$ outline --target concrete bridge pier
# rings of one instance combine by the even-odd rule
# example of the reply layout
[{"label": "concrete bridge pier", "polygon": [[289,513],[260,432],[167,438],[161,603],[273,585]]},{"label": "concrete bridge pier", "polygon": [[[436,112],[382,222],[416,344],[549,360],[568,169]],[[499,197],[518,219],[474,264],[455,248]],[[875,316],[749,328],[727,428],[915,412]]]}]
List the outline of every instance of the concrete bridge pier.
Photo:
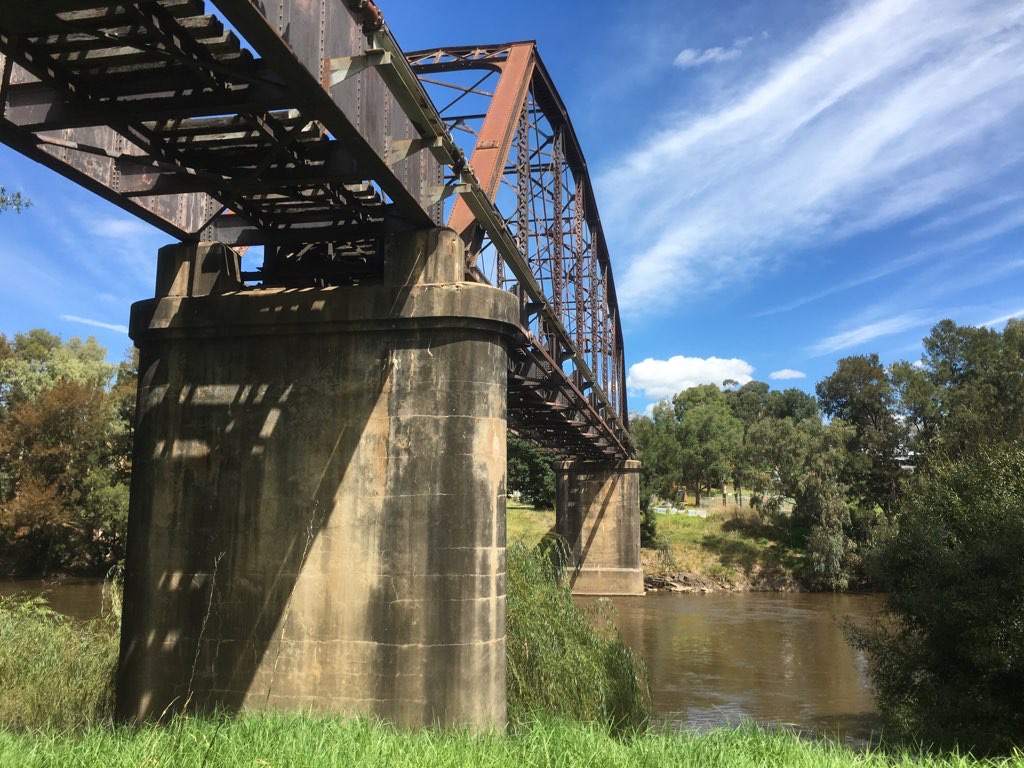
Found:
[{"label": "concrete bridge pier", "polygon": [[556,462],[556,530],[568,542],[568,569],[574,595],[644,595],[640,545],[639,462],[634,460],[604,463],[581,461]]},{"label": "concrete bridge pier", "polygon": [[386,244],[384,284],[316,289],[242,289],[233,252],[217,244],[171,246],[160,251],[158,298],[133,305],[131,335],[140,351],[140,377],[117,700],[119,718],[134,721],[159,718],[176,711],[253,708],[329,711],[378,716],[411,726],[434,724],[500,729],[505,722],[505,460],[507,343],[518,322],[518,308],[512,295],[484,285],[463,283],[463,244],[451,230],[426,230],[394,237]]}]

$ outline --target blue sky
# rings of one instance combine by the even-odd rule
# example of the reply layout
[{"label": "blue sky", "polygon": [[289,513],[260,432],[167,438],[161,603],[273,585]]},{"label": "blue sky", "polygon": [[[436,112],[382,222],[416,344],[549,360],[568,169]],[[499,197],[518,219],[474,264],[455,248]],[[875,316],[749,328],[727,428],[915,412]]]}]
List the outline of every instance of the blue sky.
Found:
[{"label": "blue sky", "polygon": [[[379,0],[386,19],[403,48],[534,39],[566,104],[588,160],[612,257],[624,323],[631,409],[641,411],[651,403],[695,383],[758,379],[810,390],[845,355],[877,351],[883,360],[918,359],[921,339],[940,318],[1000,328],[1009,316],[1024,316],[1024,3],[1019,0],[882,0],[875,2],[632,0],[413,3]],[[8,150],[0,147],[0,183],[33,197],[36,206],[21,214],[0,213],[0,331],[9,334],[40,325],[67,336],[93,334],[117,357],[130,343],[123,330],[131,301],[151,295],[156,250],[168,237]]]}]

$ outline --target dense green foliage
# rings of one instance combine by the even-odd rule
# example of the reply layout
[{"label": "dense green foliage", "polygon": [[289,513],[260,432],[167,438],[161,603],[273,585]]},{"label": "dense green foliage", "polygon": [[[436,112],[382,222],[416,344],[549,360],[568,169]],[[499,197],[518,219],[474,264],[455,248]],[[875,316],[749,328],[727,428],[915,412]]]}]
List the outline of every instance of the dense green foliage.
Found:
[{"label": "dense green foliage", "polygon": [[38,329],[15,336],[12,344],[0,333],[0,562],[14,572],[49,572],[55,570],[102,573],[122,558],[127,515],[132,423],[134,412],[136,371],[132,363],[113,366],[105,361],[106,351],[91,338],[84,342],[75,337],[66,342],[45,331]]},{"label": "dense green foliage", "polygon": [[51,610],[41,598],[30,599],[0,598],[0,723],[10,727],[40,727],[46,725],[56,728],[91,725],[109,720],[113,706],[113,677],[117,654],[117,618],[110,615],[90,622],[78,622]]},{"label": "dense green foliage", "polygon": [[942,746],[957,745],[988,751],[1003,751],[1024,743],[1024,457],[1024,447],[977,453],[933,466],[919,475],[895,524],[871,556],[875,580],[890,591],[887,605],[892,619],[867,630],[852,631],[856,643],[869,653],[871,675],[882,712],[897,730]]},{"label": "dense green foliage", "polygon": [[881,529],[868,563],[875,582],[889,591],[888,617],[875,628],[852,632],[855,642],[867,651],[879,703],[892,729],[938,745],[956,744],[986,752],[1003,752],[1024,744],[1024,491],[1024,323],[1011,320],[1002,333],[990,329],[962,327],[943,320],[926,339],[923,365],[898,367],[894,374],[906,423],[906,443],[917,452],[917,472],[904,491],[895,517]]},{"label": "dense green foliage", "polygon": [[532,505],[537,509],[549,509],[555,506],[555,478],[552,464],[556,458],[552,453],[541,449],[531,442],[510,433],[507,438],[506,486],[508,492],[519,492],[523,501]]},{"label": "dense green foliage", "polygon": [[[839,419],[828,425],[822,423],[815,398],[797,389],[773,390],[765,383],[755,381],[723,391],[713,385],[697,386],[653,407],[652,416],[633,419],[633,435],[640,453],[642,506],[652,495],[672,500],[681,485],[694,490],[698,505],[703,491],[732,484],[738,495],[745,487],[751,491],[751,502],[765,524],[786,534],[786,547],[794,544],[807,553],[800,576],[806,584],[819,589],[846,589],[859,574],[859,550],[870,536],[870,527],[856,527],[846,486],[840,480],[849,457],[847,446],[854,430]],[[654,517],[648,514],[646,524],[653,529]],[[792,504],[792,514],[784,514],[785,505]]]},{"label": "dense green foliage", "polygon": [[958,755],[924,756],[911,753],[857,753],[832,743],[807,741],[788,731],[767,731],[751,726],[709,732],[649,733],[626,739],[618,738],[603,726],[577,724],[560,720],[536,720],[511,736],[432,729],[405,731],[383,724],[310,715],[263,714],[231,720],[180,718],[164,728],[95,728],[81,734],[51,730],[26,735],[0,730],[0,764],[25,768],[114,768],[202,766],[209,768],[239,768],[243,766],[304,767],[414,766],[418,768],[460,768],[464,766],[572,768],[586,767],[703,768],[708,766],[814,768],[992,768],[1024,765],[1024,760],[980,761]]},{"label": "dense green foliage", "polygon": [[582,721],[607,723],[618,729],[640,727],[646,724],[649,714],[649,697],[642,663],[635,653],[621,642],[610,620],[599,614],[587,616],[573,604],[570,586],[559,582],[553,561],[540,549],[528,549],[522,542],[515,542],[508,548],[507,615],[508,720],[514,725],[523,723],[540,713]]}]

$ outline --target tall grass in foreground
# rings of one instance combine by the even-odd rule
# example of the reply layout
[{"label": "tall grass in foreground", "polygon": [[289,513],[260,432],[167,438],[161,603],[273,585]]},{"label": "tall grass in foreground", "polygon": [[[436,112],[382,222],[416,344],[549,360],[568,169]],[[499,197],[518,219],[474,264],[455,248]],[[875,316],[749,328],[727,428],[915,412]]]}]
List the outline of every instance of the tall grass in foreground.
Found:
[{"label": "tall grass in foreground", "polygon": [[581,721],[607,723],[618,729],[640,728],[646,725],[649,717],[649,694],[643,661],[623,643],[606,614],[586,615],[573,604],[570,586],[559,581],[550,556],[538,548],[530,549],[521,542],[514,542],[508,547],[507,570],[507,660],[509,721],[514,726],[540,713]]},{"label": "tall grass in foreground", "polygon": [[27,599],[0,597],[0,723],[9,727],[36,727],[47,724],[57,727],[83,726],[109,719],[113,709],[113,678],[118,648],[118,622],[115,616],[108,616],[89,622],[78,622],[53,611],[42,597]]},{"label": "tall grass in foreground", "polygon": [[44,731],[19,733],[0,730],[0,765],[24,768],[103,768],[204,766],[208,768],[315,766],[353,768],[381,766],[522,768],[528,766],[601,768],[607,766],[659,768],[784,766],[788,768],[875,768],[987,768],[997,766],[1024,766],[1022,757],[996,761],[981,761],[954,754],[938,756],[910,754],[856,753],[830,742],[811,743],[785,731],[765,731],[752,725],[704,733],[661,734],[649,732],[626,739],[616,738],[607,727],[554,720],[533,720],[512,736],[476,735],[461,731],[423,730],[412,732],[377,723],[304,715],[252,714],[228,721],[182,717],[165,726],[136,729],[95,727],[83,732]]}]

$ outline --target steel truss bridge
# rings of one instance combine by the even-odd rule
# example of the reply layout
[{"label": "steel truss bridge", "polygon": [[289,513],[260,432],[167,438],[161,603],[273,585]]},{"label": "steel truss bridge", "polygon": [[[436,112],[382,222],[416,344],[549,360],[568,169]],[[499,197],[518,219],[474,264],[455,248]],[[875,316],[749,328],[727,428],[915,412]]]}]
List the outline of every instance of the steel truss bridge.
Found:
[{"label": "steel truss bridge", "polygon": [[602,460],[629,458],[633,454],[628,429],[622,334],[610,261],[584,157],[563,104],[532,42],[402,52],[377,9],[369,0],[214,0],[214,13],[200,0],[0,0],[0,106],[0,140],[183,241],[214,240],[239,248],[263,246],[263,264],[242,275],[249,285],[321,286],[372,281],[382,270],[384,238],[390,233],[445,224],[459,233],[466,245],[466,277],[508,290],[519,298],[521,329],[509,366],[509,421],[515,429],[569,456]]}]

